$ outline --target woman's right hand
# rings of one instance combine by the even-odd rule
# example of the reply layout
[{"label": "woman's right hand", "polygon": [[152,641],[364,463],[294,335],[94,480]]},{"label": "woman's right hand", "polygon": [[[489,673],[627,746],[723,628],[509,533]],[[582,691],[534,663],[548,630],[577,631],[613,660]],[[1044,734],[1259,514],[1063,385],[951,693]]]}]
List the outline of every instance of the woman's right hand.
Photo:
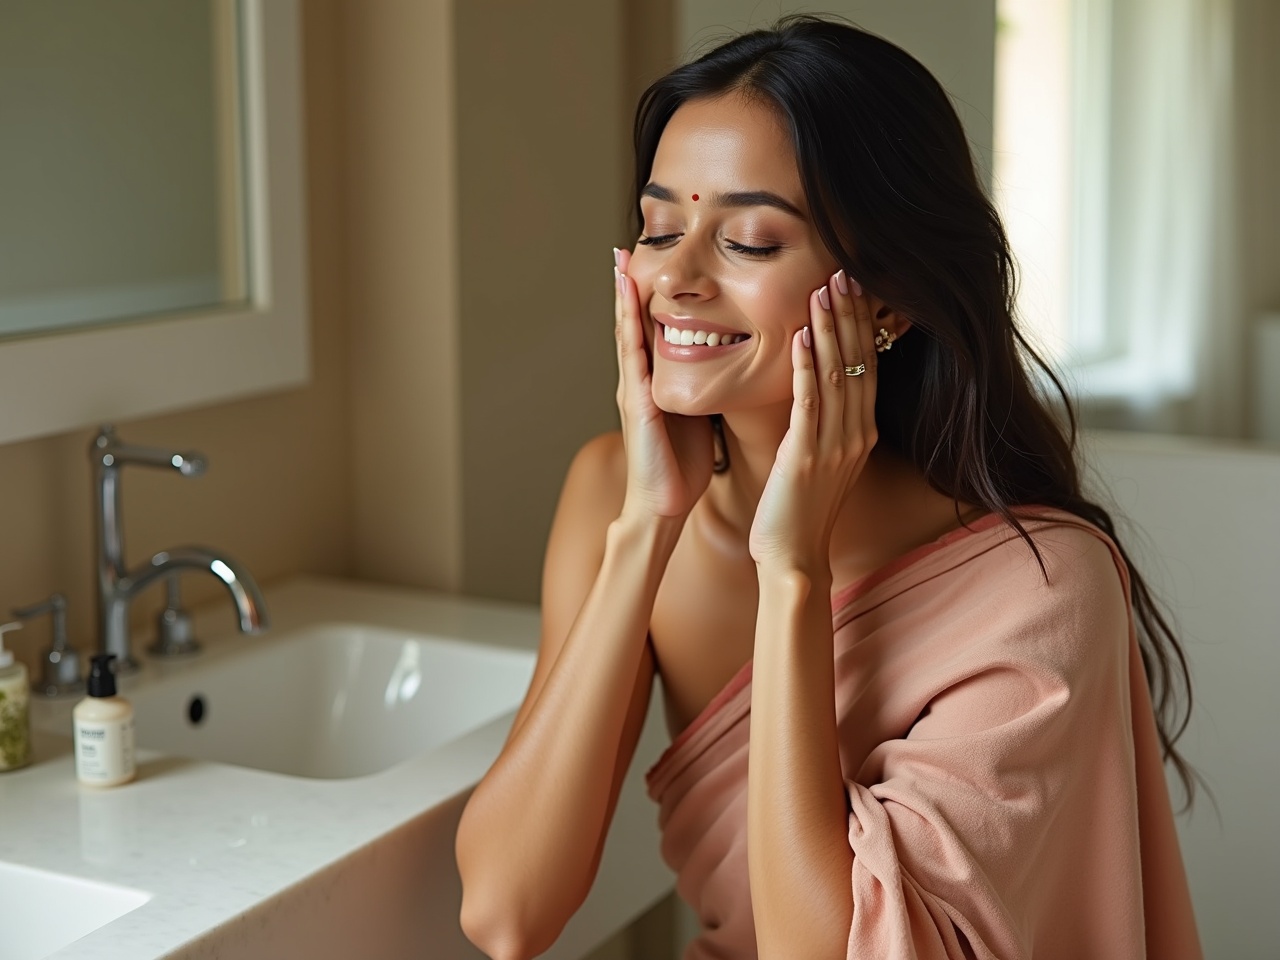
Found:
[{"label": "woman's right hand", "polygon": [[630,251],[616,251],[615,332],[619,373],[617,396],[628,469],[623,515],[685,519],[708,486],[714,461],[714,441],[709,417],[667,413],[658,408],[652,395],[652,371],[636,284],[627,273],[630,262]]}]

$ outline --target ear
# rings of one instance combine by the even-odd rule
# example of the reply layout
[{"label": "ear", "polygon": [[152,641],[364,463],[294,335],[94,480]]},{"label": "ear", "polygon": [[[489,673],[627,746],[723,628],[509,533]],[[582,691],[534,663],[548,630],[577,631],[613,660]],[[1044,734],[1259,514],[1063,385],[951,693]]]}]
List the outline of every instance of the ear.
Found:
[{"label": "ear", "polygon": [[896,339],[901,338],[912,325],[912,321],[891,308],[878,299],[871,297],[875,331],[883,327],[888,330]]}]

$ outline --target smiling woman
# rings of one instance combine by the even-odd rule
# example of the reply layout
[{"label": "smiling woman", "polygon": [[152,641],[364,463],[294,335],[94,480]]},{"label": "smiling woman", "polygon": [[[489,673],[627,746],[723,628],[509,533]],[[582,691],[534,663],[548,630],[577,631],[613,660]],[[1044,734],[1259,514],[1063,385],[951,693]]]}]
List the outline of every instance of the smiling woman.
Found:
[{"label": "smiling woman", "polygon": [[976,176],[963,128],[938,82],[905,51],[853,27],[804,15],[734,39],[657,81],[641,99],[636,125],[637,210],[642,226],[634,251],[615,251],[619,432],[588,442],[570,467],[546,553],[539,662],[503,752],[470,799],[457,836],[465,932],[492,957],[533,957],[550,947],[588,893],[657,676],[674,742],[647,777],[663,831],[662,852],[702,926],[685,959],[769,957],[986,958],[1199,958],[1200,951],[1161,761],[1190,777],[1177,755],[1173,692],[1187,679],[1180,650],[1102,509],[1081,494],[1072,423],[1064,429],[1033,388],[1029,370],[1039,363],[1012,320],[1013,270],[1002,226]]}]

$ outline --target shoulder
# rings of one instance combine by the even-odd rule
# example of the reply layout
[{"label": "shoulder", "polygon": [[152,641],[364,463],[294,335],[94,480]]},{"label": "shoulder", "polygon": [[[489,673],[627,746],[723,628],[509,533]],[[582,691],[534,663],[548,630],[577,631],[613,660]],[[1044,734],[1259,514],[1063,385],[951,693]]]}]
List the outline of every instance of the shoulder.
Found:
[{"label": "shoulder", "polygon": [[604,531],[622,510],[626,486],[626,466],[625,449],[620,431],[613,431],[591,438],[578,450],[569,466],[561,491],[552,530],[552,541],[569,538],[578,543],[586,541],[595,543],[602,554]]},{"label": "shoulder", "polygon": [[1050,512],[1018,509],[1017,513],[1037,549],[1035,554],[1011,525],[1004,525],[1004,539],[987,556],[991,562],[984,586],[974,597],[1005,643],[1022,650],[1035,650],[1050,660],[1057,660],[1070,671],[1113,658],[1126,656],[1131,623],[1127,566],[1115,543],[1103,530],[1084,519],[1060,510]]},{"label": "shoulder", "polygon": [[611,431],[591,438],[579,449],[571,462],[565,482],[565,492],[571,489],[576,493],[589,494],[591,499],[602,506],[615,507],[614,516],[621,508],[626,487],[626,455],[621,431]]},{"label": "shoulder", "polygon": [[[1037,574],[1048,589],[1076,593],[1096,594],[1117,592],[1126,599],[1128,592],[1128,569],[1118,546],[1106,532],[1086,519],[1061,509],[1039,508],[1016,508],[1015,513],[1023,523],[1039,553],[1039,560],[1035,567]],[[1015,538],[1012,542],[1024,547],[1028,556],[1033,555],[1011,526],[1006,529]]]},{"label": "shoulder", "polygon": [[615,430],[600,434],[585,442],[575,455],[571,469],[577,469],[595,472],[600,480],[610,476],[625,481],[625,449],[621,431]]},{"label": "shoulder", "polygon": [[1013,506],[1011,510],[1013,521],[992,512],[942,538],[935,565],[996,589],[1015,586],[1020,590],[1035,580],[1048,587],[1084,582],[1094,579],[1125,581],[1127,568],[1118,546],[1104,530],[1087,520],[1060,508],[1033,506]]}]

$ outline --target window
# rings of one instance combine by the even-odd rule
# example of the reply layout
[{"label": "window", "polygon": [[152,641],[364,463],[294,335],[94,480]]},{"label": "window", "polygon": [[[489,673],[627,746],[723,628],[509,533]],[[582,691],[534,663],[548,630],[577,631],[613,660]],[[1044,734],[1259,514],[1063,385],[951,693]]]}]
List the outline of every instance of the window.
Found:
[{"label": "window", "polygon": [[1226,352],[1242,353],[1232,276],[1233,201],[1229,194],[1232,134],[1230,5],[1216,0],[998,0],[994,190],[1020,270],[1019,319],[1029,339],[1065,374],[1085,404],[1121,406],[1137,412],[1184,407],[1198,394],[1224,388],[1211,382]]}]

